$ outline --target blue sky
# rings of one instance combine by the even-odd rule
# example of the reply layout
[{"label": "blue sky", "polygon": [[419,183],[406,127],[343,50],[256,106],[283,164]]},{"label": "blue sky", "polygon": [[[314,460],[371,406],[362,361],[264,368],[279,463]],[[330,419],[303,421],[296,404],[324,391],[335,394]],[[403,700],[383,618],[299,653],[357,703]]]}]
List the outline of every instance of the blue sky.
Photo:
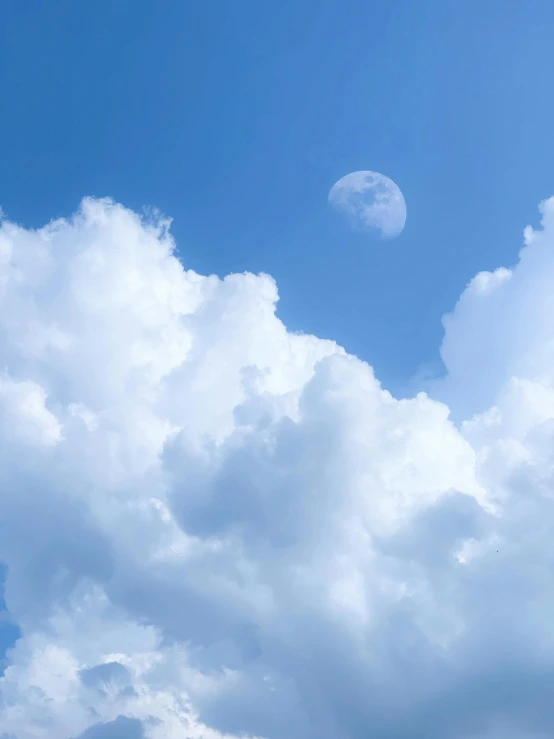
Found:
[{"label": "blue sky", "polygon": [[[549,739],[554,734],[550,690],[554,674],[553,604],[554,334],[554,3],[550,0],[301,0],[132,0],[0,0],[0,137],[0,739],[110,739],[223,739],[367,739],[369,728],[381,739]],[[381,172],[399,184],[408,206],[406,228],[389,242],[354,230],[327,205],[328,191],[339,178],[358,169]],[[171,216],[179,263],[159,217],[144,208]]]},{"label": "blue sky", "polygon": [[[6,0],[1,25],[0,70],[5,110],[0,126],[3,143],[0,203],[10,217],[31,226],[72,211],[83,194],[109,195],[134,208],[152,204],[174,218],[173,231],[186,265],[203,272],[267,271],[277,279],[281,297],[278,311],[290,328],[332,338],[371,363],[388,386],[401,389],[421,364],[438,363],[442,313],[450,310],[466,283],[477,271],[515,262],[523,225],[535,221],[536,202],[550,195],[554,113],[549,91],[554,62],[551,40],[554,6],[547,0],[525,3],[485,2],[312,0],[265,3],[249,0],[233,3],[110,1],[87,3]],[[390,175],[402,188],[408,204],[408,224],[400,240],[382,246],[348,231],[327,209],[326,194],[336,179],[355,169],[372,169]]]}]

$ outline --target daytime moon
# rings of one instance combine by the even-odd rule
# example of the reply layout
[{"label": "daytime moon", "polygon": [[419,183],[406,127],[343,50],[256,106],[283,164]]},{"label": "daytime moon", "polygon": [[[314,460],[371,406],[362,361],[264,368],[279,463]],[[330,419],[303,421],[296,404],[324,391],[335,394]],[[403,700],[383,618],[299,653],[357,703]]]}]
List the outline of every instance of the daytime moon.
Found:
[{"label": "daytime moon", "polygon": [[400,188],[389,178],[382,174],[371,171],[357,171],[346,175],[335,183],[329,192],[328,201],[332,208],[346,217],[354,228],[362,230],[378,231],[383,239],[393,239],[403,231],[406,219],[406,204]]}]

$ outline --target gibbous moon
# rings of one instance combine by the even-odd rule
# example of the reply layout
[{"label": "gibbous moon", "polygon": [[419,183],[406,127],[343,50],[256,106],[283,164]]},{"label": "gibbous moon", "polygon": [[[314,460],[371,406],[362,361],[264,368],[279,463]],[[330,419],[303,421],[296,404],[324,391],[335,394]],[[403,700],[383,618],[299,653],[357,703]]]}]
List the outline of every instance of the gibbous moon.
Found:
[{"label": "gibbous moon", "polygon": [[371,171],[357,171],[346,175],[336,182],[331,189],[328,196],[329,203],[336,211],[346,216],[354,227],[364,230],[377,230],[383,238],[390,239],[399,235],[403,230],[406,219],[406,204],[402,193],[398,186],[389,178],[382,174]]}]

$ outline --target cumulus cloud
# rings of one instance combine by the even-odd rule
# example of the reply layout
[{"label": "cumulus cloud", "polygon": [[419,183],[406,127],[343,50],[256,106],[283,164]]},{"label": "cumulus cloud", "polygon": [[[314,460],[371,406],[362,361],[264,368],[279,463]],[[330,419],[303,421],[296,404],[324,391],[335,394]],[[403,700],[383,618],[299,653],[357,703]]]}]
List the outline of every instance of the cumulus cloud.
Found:
[{"label": "cumulus cloud", "polygon": [[446,321],[442,355],[449,374],[430,393],[397,400],[381,386],[370,367],[331,342],[288,332],[275,313],[278,290],[268,275],[201,276],[185,269],[176,257],[167,219],[142,217],[110,201],[86,199],[75,216],[32,231],[3,220],[0,230],[0,557],[7,567],[5,603],[21,631],[0,681],[0,738],[5,739],[148,739],[245,737],[321,739],[409,739],[541,739],[552,735],[554,507],[552,491],[554,424],[554,334],[550,287],[554,282],[554,199],[542,204],[542,229],[525,231],[525,246],[516,267],[476,276]]}]

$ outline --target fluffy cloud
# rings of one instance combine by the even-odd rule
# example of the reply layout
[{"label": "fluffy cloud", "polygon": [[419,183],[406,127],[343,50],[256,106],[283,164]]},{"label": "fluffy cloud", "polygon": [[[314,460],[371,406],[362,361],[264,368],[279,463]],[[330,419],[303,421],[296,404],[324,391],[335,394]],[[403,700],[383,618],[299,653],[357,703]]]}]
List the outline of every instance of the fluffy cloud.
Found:
[{"label": "fluffy cloud", "polygon": [[541,739],[552,735],[554,663],[554,496],[554,321],[554,199],[542,204],[542,230],[527,232],[518,266],[476,276],[447,320],[442,354],[448,373],[428,394],[398,400],[380,386],[370,367],[331,342],[289,333],[276,316],[277,287],[268,275],[201,276],[185,270],[175,255],[168,222],[155,214],[143,219],[111,201],[87,199],[72,220],[58,220],[35,232],[4,220],[0,232],[0,558],[7,566],[5,603],[21,631],[0,681],[0,736],[4,739],[215,739],[241,736],[301,739],[409,739]]}]

